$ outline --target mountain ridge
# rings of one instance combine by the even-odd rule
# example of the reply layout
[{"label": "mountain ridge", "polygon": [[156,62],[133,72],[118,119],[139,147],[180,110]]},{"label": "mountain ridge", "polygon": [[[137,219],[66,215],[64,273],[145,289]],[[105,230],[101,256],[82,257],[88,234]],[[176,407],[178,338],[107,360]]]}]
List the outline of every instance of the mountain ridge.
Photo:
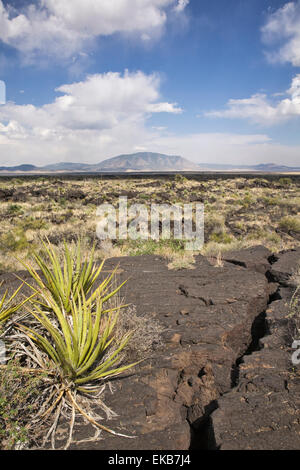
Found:
[{"label": "mountain ridge", "polygon": [[150,172],[195,171],[199,172],[204,171],[242,171],[279,172],[300,172],[300,167],[288,167],[290,166],[271,163],[264,163],[256,165],[241,165],[225,164],[203,163],[196,164],[180,156],[174,155],[171,156],[159,153],[149,152],[138,152],[131,154],[122,154],[102,161],[96,164],[65,162],[50,164],[40,167],[30,164],[25,164],[14,166],[0,166],[0,172],[5,173],[49,173],[69,172],[73,173],[80,172],[84,173],[111,172]]},{"label": "mountain ridge", "polygon": [[61,162],[40,167],[28,164],[9,167],[0,167],[0,171],[9,171],[13,172],[24,171],[24,172],[31,171],[48,171],[52,172],[67,171],[97,172],[104,171],[116,171],[120,172],[133,171],[195,171],[199,170],[199,166],[192,162],[179,156],[171,156],[163,154],[150,152],[140,152],[132,154],[124,154],[104,160],[96,164],[64,162]]}]

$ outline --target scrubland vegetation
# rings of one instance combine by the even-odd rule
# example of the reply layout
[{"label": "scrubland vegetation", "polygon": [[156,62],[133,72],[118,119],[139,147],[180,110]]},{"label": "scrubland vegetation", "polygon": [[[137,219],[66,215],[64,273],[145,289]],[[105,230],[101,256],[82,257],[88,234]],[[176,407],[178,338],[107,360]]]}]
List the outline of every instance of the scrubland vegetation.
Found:
[{"label": "scrubland vegetation", "polygon": [[176,203],[203,202],[205,207],[205,243],[202,253],[215,255],[226,250],[236,249],[257,244],[263,244],[275,252],[298,245],[300,238],[300,180],[295,177],[287,177],[267,179],[258,178],[207,179],[203,181],[179,175],[174,177],[158,178],[117,178],[113,179],[80,177],[68,178],[51,178],[39,177],[27,179],[23,178],[2,179],[0,191],[0,271],[15,270],[22,267],[13,258],[16,254],[24,259],[28,257],[31,249],[39,250],[41,246],[40,238],[47,236],[52,244],[63,249],[63,241],[70,243],[79,236],[83,239],[82,249],[88,253],[92,242],[96,239],[96,258],[157,253],[168,259],[170,268],[188,267],[192,265],[192,256],[183,250],[184,244],[177,240],[162,240],[158,243],[151,240],[115,240],[101,243],[96,237],[97,218],[96,213],[97,206],[104,203],[111,203],[117,207],[119,196],[127,196],[129,204],[138,203],[144,204],[159,203],[171,204]]}]

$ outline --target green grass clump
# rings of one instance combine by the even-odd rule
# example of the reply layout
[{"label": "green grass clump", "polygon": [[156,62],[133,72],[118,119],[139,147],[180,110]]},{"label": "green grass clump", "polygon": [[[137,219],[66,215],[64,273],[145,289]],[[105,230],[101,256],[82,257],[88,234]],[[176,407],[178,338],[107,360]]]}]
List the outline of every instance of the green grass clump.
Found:
[{"label": "green grass clump", "polygon": [[33,413],[39,411],[38,398],[41,393],[41,387],[43,384],[43,375],[36,376],[25,372],[18,360],[12,359],[7,363],[6,367],[0,367],[0,419],[1,423],[0,430],[0,450],[9,450],[20,449],[27,446],[32,436],[29,429]]},{"label": "green grass clump", "polygon": [[262,198],[264,205],[269,206],[278,206],[281,204],[281,200],[278,197],[266,196]]},{"label": "green grass clump", "polygon": [[248,207],[254,204],[255,202],[254,198],[250,195],[246,195],[242,201],[242,205],[247,208]]},{"label": "green grass clump", "polygon": [[212,242],[224,244],[228,244],[232,243],[233,239],[231,238],[229,234],[225,233],[221,233],[217,234],[218,233],[213,233],[210,237],[210,241]]},{"label": "green grass clump", "polygon": [[184,252],[185,247],[185,243],[181,240],[173,239],[165,240],[161,239],[157,241],[151,239],[149,240],[129,240],[127,248],[129,256],[151,255],[155,254],[159,254],[161,250],[168,249],[172,250],[175,253]]},{"label": "green grass clump", "polygon": [[21,206],[16,204],[11,204],[8,208],[8,215],[23,215],[24,213]]},{"label": "green grass clump", "polygon": [[4,252],[15,252],[13,253],[20,251],[25,250],[29,247],[28,241],[24,232],[22,229],[17,229],[14,233],[12,232],[4,234],[0,237],[0,247],[3,251]]},{"label": "green grass clump", "polygon": [[39,230],[47,228],[47,224],[44,220],[36,218],[31,217],[27,217],[23,219],[20,225],[20,226],[24,231],[31,230]]}]

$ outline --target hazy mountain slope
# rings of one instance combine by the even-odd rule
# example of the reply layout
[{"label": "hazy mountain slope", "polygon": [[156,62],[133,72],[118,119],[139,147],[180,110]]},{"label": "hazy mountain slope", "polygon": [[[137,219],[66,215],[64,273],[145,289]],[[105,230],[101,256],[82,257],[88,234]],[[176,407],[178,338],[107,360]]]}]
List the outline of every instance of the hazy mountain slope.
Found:
[{"label": "hazy mountain slope", "polygon": [[139,152],[134,154],[126,154],[107,159],[97,164],[62,162],[39,167],[34,165],[26,164],[9,167],[1,166],[0,171],[9,173],[18,172],[25,173],[29,172],[36,173],[45,172],[49,173],[62,172],[127,172],[134,171],[139,172],[190,171],[220,171],[245,172],[249,171],[286,173],[291,172],[300,172],[300,167],[290,167],[285,165],[269,163],[268,164],[250,165],[241,164],[234,165],[226,164],[204,163],[196,164],[186,159],[179,156],[171,156],[159,153],[145,152]]},{"label": "hazy mountain slope", "polygon": [[9,167],[2,166],[0,167],[0,171],[19,172],[17,171],[22,172],[37,171],[39,168],[33,165],[27,164],[23,164],[21,165]]},{"label": "hazy mountain slope", "polygon": [[189,170],[199,170],[199,166],[179,156],[170,156],[158,153],[142,152],[129,155],[122,155],[105,160],[97,165],[93,166],[94,171],[100,170],[111,171],[172,171],[176,170],[180,171]]},{"label": "hazy mountain slope", "polygon": [[43,170],[52,171],[88,171],[90,166],[89,164],[81,163],[63,162],[59,162],[61,163],[52,164],[42,167]]}]

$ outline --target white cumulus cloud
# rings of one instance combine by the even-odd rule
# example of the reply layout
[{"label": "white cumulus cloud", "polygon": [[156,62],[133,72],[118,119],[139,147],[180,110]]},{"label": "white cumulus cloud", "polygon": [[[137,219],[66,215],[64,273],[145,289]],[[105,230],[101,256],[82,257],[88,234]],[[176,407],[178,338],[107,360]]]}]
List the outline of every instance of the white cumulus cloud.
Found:
[{"label": "white cumulus cloud", "polygon": [[300,116],[300,73],[293,78],[290,89],[286,92],[287,98],[274,102],[274,99],[271,103],[266,94],[257,93],[249,98],[243,99],[230,99],[227,104],[227,109],[223,110],[211,111],[204,114],[207,116],[219,118],[247,119],[255,123],[262,125],[270,126],[278,124]]},{"label": "white cumulus cloud", "polygon": [[25,60],[32,60],[36,55],[54,56],[58,58],[70,57],[75,53],[80,53],[95,37],[111,35],[115,33],[138,33],[142,37],[150,38],[160,33],[167,20],[171,6],[179,12],[183,11],[189,2],[185,0],[146,0],[39,0],[25,7],[21,11],[14,8],[10,5],[5,6],[0,0],[0,40],[20,51],[23,55]]},{"label": "white cumulus cloud", "polygon": [[145,126],[147,118],[153,113],[172,113],[176,114],[182,111],[177,104],[161,101],[159,92],[160,82],[159,76],[155,74],[147,75],[141,72],[130,73],[126,71],[123,75],[116,73],[96,74],[87,76],[84,81],[59,86],[56,91],[61,94],[51,103],[38,107],[31,104],[25,105],[20,105],[10,102],[0,107],[0,143],[8,145],[5,149],[1,147],[1,155],[18,155],[18,159],[23,157],[30,161],[46,158],[50,161],[59,158],[71,158],[98,161],[111,150],[112,146],[120,146],[130,143],[136,145],[145,133]]},{"label": "white cumulus cloud", "polygon": [[300,66],[300,0],[289,2],[274,12],[269,14],[266,23],[262,29],[263,40],[266,44],[271,46],[276,45],[276,50],[271,52],[267,52],[268,59],[272,62],[288,62],[295,66]]}]

